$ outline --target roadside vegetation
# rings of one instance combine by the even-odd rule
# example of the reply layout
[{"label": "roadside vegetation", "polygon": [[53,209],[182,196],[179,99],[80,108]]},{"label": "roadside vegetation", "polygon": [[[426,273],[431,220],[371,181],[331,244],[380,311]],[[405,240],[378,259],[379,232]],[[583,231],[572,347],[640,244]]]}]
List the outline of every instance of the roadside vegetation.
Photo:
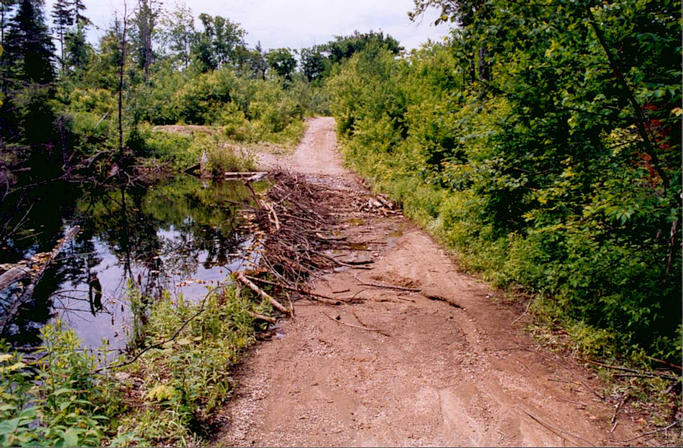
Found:
[{"label": "roadside vegetation", "polygon": [[[482,274],[495,285],[526,294],[530,307],[550,333],[563,331],[581,356],[618,364],[626,362],[637,369],[670,368],[676,377],[680,374],[681,344],[681,168],[680,2],[623,0],[608,3],[592,2],[417,1],[415,17],[432,5],[442,8],[442,19],[458,24],[447,45],[433,44],[399,59],[382,48],[370,48],[352,57],[328,82],[332,111],[336,118],[347,161],[379,189],[403,204],[404,211],[453,249],[463,267]],[[680,381],[662,383],[660,391],[680,390]]]},{"label": "roadside vegetation", "polygon": [[[240,354],[255,340],[254,331],[262,326],[252,318],[253,313],[270,313],[270,304],[251,300],[249,294],[231,286],[225,286],[209,293],[202,302],[193,304],[167,296],[164,300],[152,304],[137,328],[138,344],[127,357],[108,361],[110,367],[102,368],[108,352],[105,344],[96,354],[85,350],[73,331],[59,322],[42,328],[43,346],[37,351],[44,356],[37,361],[24,361],[21,354],[13,353],[8,346],[1,347],[0,364],[0,446],[42,445],[46,446],[159,445],[198,445],[207,435],[211,426],[219,423],[215,413],[228,397],[232,389],[231,368],[238,362]],[[128,299],[139,306],[150,300],[131,288]]]}]

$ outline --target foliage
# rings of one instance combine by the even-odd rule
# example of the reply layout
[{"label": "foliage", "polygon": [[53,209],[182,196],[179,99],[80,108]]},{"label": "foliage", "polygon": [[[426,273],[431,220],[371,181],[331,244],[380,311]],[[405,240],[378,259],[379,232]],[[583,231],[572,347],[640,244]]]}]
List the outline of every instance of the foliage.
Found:
[{"label": "foliage", "polygon": [[[202,305],[167,299],[155,305],[151,311],[146,329],[147,345],[168,340],[184,322],[190,322],[177,337],[160,348],[147,353],[134,364],[125,369],[128,376],[124,386],[141,402],[121,419],[117,431],[117,435],[138,438],[141,443],[185,445],[202,434],[202,425],[209,423],[214,411],[224,402],[232,388],[230,367],[236,364],[242,351],[253,342],[254,323],[249,313],[254,307],[248,298],[240,295],[236,289],[228,287],[223,291],[210,294],[203,306],[203,312],[193,319]],[[269,312],[268,304],[262,303],[255,308],[259,312]],[[141,385],[137,386],[136,378],[145,379]]]},{"label": "foliage", "polygon": [[[106,386],[107,379],[95,377],[92,373],[96,366],[95,357],[80,350],[81,344],[74,332],[58,322],[43,328],[42,333],[44,344],[39,350],[46,356],[35,363],[25,363],[21,355],[10,353],[0,354],[0,394],[2,398],[0,409],[0,446],[32,445],[70,446],[101,445],[105,436],[103,430],[110,417],[119,407],[118,398],[109,392],[115,391],[115,386]],[[6,352],[8,347],[3,345],[2,351]]]},{"label": "foliage", "polygon": [[405,210],[459,251],[462,262],[502,286],[519,284],[538,296],[552,298],[554,314],[600,333],[604,356],[627,355],[644,349],[655,357],[675,359],[678,354],[675,341],[680,339],[681,257],[680,81],[679,2],[623,0],[607,4],[579,1],[558,4],[539,1],[516,3],[495,1],[426,3],[454,6],[449,11],[460,25],[447,46],[434,45],[415,52],[406,60],[397,60],[386,50],[371,47],[353,57],[330,79],[331,107],[346,142],[346,155],[353,165],[404,204]]},{"label": "foliage", "polygon": [[[160,444],[186,445],[201,439],[204,426],[210,422],[215,411],[227,398],[232,387],[230,367],[237,363],[243,350],[253,342],[254,322],[249,312],[268,313],[272,310],[267,302],[255,304],[237,289],[228,286],[209,294],[203,303],[191,303],[181,300],[173,301],[169,295],[149,308],[144,331],[139,334],[142,347],[168,341],[159,348],[144,353],[135,362],[107,375],[95,375],[97,363],[93,355],[81,349],[81,344],[74,332],[59,322],[42,328],[44,344],[39,351],[45,355],[36,362],[26,363],[20,354],[8,352],[9,347],[3,343],[0,355],[0,446],[35,445],[66,446],[89,446],[143,444]],[[137,303],[150,303],[133,290]]]},{"label": "foliage", "polygon": [[279,48],[267,52],[265,56],[270,69],[278,76],[282,78],[286,81],[292,82],[292,75],[297,65],[297,62],[291,50],[286,48]]}]

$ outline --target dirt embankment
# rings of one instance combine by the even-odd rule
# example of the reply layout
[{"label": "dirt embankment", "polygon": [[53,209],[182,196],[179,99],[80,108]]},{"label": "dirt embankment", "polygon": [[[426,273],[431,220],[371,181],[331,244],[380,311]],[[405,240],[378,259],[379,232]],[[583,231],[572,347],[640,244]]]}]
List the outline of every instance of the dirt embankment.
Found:
[{"label": "dirt embankment", "polygon": [[341,224],[337,232],[358,250],[329,255],[358,263],[357,268],[343,267],[322,274],[308,285],[313,291],[327,296],[364,298],[364,302],[334,306],[303,300],[295,303],[295,318],[283,321],[276,337],[256,346],[238,373],[236,394],[223,413],[228,422],[215,442],[219,445],[351,445],[355,446],[400,445],[510,445],[555,446],[616,445],[638,435],[631,417],[622,410],[615,419],[614,404],[598,397],[599,382],[574,362],[539,347],[523,330],[524,319],[518,319],[520,313],[501,303],[501,294],[469,275],[463,273],[431,238],[405,218],[376,204],[358,207],[373,198],[357,176],[342,168],[332,118],[312,119],[305,136],[295,153],[285,158],[263,155],[261,165],[266,168],[280,166],[305,175],[309,182],[348,192],[349,201],[336,204]]}]

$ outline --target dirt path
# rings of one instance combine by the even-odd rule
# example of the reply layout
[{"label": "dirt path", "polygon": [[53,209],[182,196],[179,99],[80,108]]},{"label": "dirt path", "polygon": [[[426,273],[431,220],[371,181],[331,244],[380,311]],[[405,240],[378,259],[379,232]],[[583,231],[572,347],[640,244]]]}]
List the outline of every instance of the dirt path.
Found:
[{"label": "dirt path", "polygon": [[[296,302],[296,319],[283,321],[277,338],[257,345],[237,374],[237,392],[224,413],[228,422],[216,442],[220,445],[337,445],[369,446],[390,445],[531,445],[535,446],[612,445],[638,434],[628,415],[619,415],[617,428],[611,433],[614,407],[594,394],[600,386],[590,374],[572,362],[542,348],[523,332],[519,312],[499,302],[500,293],[459,270],[439,246],[406,218],[361,211],[353,207],[339,207],[344,224],[339,231],[361,249],[354,256],[373,258],[369,269],[344,269],[325,274],[311,283],[318,294],[365,297],[365,303],[333,307],[305,301]],[[309,181],[367,194],[358,178],[341,167],[332,118],[313,119],[295,154],[280,160],[264,155],[261,164],[269,169],[279,164],[306,175]],[[365,286],[358,283],[380,283],[419,289],[425,294]],[[430,300],[426,296],[438,297],[444,300]]]}]

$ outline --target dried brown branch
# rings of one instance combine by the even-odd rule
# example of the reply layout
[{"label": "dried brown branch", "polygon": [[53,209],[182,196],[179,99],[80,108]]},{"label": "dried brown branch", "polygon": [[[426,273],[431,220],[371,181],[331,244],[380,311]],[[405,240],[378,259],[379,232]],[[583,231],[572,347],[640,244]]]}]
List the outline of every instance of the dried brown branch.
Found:
[{"label": "dried brown branch", "polygon": [[390,335],[386,333],[381,330],[358,325],[351,324],[344,322],[339,319],[336,319],[325,313],[323,313],[326,317],[342,325],[353,328],[365,330],[365,331],[376,332],[385,336],[389,337]]},{"label": "dried brown branch", "polygon": [[279,311],[285,314],[291,314],[290,311],[279,302],[271,296],[265,292],[244,276],[244,274],[240,272],[235,273],[235,279],[239,281],[256,293],[261,297],[269,301],[272,306]]}]

